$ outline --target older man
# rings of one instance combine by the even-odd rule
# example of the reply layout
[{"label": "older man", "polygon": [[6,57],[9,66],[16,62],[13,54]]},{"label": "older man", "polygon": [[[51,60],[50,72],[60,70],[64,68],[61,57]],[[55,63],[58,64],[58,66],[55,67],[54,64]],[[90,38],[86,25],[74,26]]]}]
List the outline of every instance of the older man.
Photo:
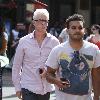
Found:
[{"label": "older man", "polygon": [[16,94],[19,99],[28,100],[49,100],[50,96],[51,89],[51,85],[46,81],[45,77],[46,71],[45,62],[47,59],[49,54],[53,47],[59,44],[59,43],[58,39],[48,33],[47,32],[46,30],[48,25],[49,19],[49,14],[47,10],[45,9],[38,9],[34,12],[33,19],[34,31],[21,39],[20,38],[19,44],[16,51],[13,65],[12,72],[12,79],[16,90]]}]

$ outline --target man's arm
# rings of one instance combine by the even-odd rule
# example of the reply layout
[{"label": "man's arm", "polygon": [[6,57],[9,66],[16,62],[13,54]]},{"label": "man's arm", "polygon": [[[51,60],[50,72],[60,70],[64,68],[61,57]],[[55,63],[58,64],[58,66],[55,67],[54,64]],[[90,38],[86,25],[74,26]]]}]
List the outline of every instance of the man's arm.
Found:
[{"label": "man's arm", "polygon": [[100,100],[99,98],[100,96],[100,67],[96,68],[93,68],[92,71],[92,80],[93,88],[94,96],[94,100]]},{"label": "man's arm", "polygon": [[64,85],[63,83],[64,82],[60,80],[60,77],[59,79],[57,78],[56,77],[55,73],[56,71],[57,70],[50,67],[47,67],[47,73],[46,78],[48,82],[52,84],[56,84],[59,88],[66,88],[66,86],[69,86],[67,80]]}]

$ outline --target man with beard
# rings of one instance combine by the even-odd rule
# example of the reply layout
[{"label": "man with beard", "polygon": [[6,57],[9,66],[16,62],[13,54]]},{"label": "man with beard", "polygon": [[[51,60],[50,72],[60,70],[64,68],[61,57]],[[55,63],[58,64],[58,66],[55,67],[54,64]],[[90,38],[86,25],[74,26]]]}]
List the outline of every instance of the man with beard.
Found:
[{"label": "man with beard", "polygon": [[[46,62],[47,68],[47,74],[46,78],[48,82],[55,84],[55,86],[56,100],[92,100],[91,93],[92,89],[92,85],[91,70],[98,67],[100,70],[100,53],[99,48],[95,45],[84,40],[83,39],[85,27],[84,29],[84,20],[83,16],[78,14],[73,14],[75,15],[69,16],[69,17],[66,21],[69,36],[69,40],[55,47],[51,52]],[[99,97],[98,96],[98,92],[95,92],[95,96]],[[94,96],[94,100],[100,100],[95,97]]]}]

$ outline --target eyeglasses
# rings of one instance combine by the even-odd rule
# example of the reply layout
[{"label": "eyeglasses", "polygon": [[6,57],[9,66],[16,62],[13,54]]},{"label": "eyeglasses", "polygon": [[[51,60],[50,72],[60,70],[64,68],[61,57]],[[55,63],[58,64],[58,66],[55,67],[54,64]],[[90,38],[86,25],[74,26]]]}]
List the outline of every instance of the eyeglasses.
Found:
[{"label": "eyeglasses", "polygon": [[43,22],[48,23],[48,20],[40,19],[35,20],[33,21],[39,22]]}]

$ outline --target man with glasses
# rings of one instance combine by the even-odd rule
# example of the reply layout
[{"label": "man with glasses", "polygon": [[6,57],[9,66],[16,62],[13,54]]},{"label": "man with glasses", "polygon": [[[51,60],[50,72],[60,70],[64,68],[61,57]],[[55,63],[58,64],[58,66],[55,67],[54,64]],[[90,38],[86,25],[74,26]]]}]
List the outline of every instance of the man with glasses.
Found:
[{"label": "man with glasses", "polygon": [[13,64],[12,73],[12,78],[15,88],[16,92],[16,96],[20,99],[25,100],[49,100],[50,96],[50,92],[52,91],[52,87],[51,87],[50,83],[47,82],[45,77],[46,73],[46,70],[45,63],[49,54],[53,47],[59,44],[59,42],[57,38],[51,35],[46,31],[47,29],[48,24],[49,20],[49,14],[47,10],[45,9],[36,9],[35,13],[34,11],[33,19],[34,31],[26,36],[22,38],[19,40],[19,44],[16,51],[14,60]]},{"label": "man with glasses", "polygon": [[[68,41],[57,46],[52,50],[46,62],[47,68],[47,73],[46,77],[47,81],[53,84],[55,84],[55,86],[56,100],[92,100],[91,94],[92,88],[91,70],[94,68],[100,68],[100,53],[99,48],[95,45],[84,40],[83,41],[84,31],[84,20],[83,16],[78,14],[73,14],[75,15],[69,16],[69,17],[66,21],[68,32],[69,37]],[[100,100],[96,98],[95,99],[96,95],[98,98],[98,92],[95,92],[95,94],[94,100]]]}]

